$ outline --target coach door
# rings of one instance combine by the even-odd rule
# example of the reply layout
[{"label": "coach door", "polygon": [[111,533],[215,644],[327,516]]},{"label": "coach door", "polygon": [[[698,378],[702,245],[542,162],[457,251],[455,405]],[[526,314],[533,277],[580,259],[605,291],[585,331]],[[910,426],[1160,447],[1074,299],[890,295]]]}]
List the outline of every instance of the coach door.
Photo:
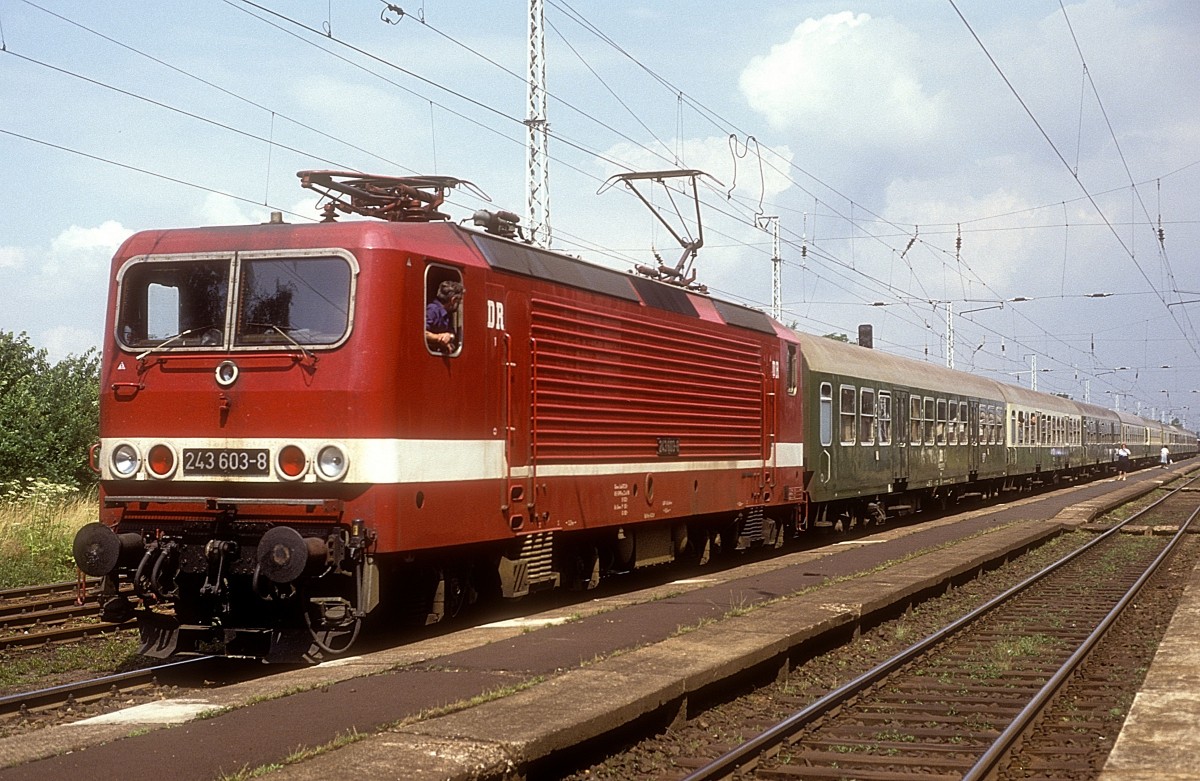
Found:
[{"label": "coach door", "polygon": [[896,390],[894,393],[892,439],[894,456],[892,477],[894,482],[907,482],[909,474],[909,426],[910,420],[909,395],[907,391]]},{"label": "coach door", "polygon": [[980,449],[979,425],[980,413],[978,400],[970,400],[968,406],[968,470],[971,475],[976,475],[979,469]]}]

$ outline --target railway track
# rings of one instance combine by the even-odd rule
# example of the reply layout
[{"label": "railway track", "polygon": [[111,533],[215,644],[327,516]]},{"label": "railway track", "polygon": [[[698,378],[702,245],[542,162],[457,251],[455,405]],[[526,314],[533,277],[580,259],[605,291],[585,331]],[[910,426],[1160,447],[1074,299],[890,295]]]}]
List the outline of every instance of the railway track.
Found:
[{"label": "railway track", "polygon": [[[0,651],[16,648],[66,642],[127,629],[132,625],[127,623],[115,623],[99,620],[97,598],[90,593],[82,602],[78,601],[78,584],[73,581],[10,589],[0,591]],[[87,584],[93,587],[99,582],[94,581]]]},{"label": "railway track", "polygon": [[[1140,524],[1174,497],[1186,496],[1178,489],[1109,530],[1089,543],[972,612],[711,761],[682,761],[679,765],[697,767],[685,781],[726,778],[787,779],[978,779],[995,777],[1020,743],[1019,765],[1047,777],[1061,778],[1082,764],[1081,725],[1106,708],[1104,689],[1113,683],[1078,683],[1077,672],[1158,568],[1174,554],[1200,510],[1192,509],[1172,538],[1121,533],[1127,527]],[[1045,709],[1069,683],[1078,688],[1070,703],[1084,702],[1083,713],[1066,711],[1045,719]]]},{"label": "railway track", "polygon": [[17,716],[24,717],[58,708],[68,704],[78,705],[150,690],[164,673],[175,672],[202,662],[210,661],[214,657],[202,656],[141,669],[0,697],[0,720]]}]

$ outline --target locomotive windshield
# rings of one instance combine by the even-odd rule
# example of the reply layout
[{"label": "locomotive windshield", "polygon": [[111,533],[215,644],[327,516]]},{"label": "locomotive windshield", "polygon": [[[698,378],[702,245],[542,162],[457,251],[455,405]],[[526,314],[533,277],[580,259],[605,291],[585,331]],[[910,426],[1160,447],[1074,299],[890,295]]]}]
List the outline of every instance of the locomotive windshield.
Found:
[{"label": "locomotive windshield", "polygon": [[[222,347],[247,348],[294,344],[318,346],[337,344],[348,331],[353,270],[344,257],[326,255],[298,257],[154,258],[139,258],[130,262],[121,273],[117,335],[128,348],[173,348]],[[231,322],[235,332],[225,333]],[[235,312],[228,312],[233,301]]]},{"label": "locomotive windshield", "polygon": [[235,345],[242,346],[290,342],[317,345],[331,344],[340,340],[346,329],[349,309],[350,267],[342,258],[313,258],[309,259],[258,259],[242,262],[241,267]]}]

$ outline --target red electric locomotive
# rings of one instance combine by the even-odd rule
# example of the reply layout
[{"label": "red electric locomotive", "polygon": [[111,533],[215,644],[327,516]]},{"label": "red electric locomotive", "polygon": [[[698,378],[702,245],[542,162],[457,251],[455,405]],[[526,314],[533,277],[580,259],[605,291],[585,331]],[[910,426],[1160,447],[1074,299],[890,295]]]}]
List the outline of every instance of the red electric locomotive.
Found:
[{"label": "red electric locomotive", "polygon": [[[301,172],[304,184],[328,195],[325,222],[146,231],[126,240],[113,261],[102,372],[99,521],[82,529],[75,542],[75,559],[86,574],[105,577],[106,613],[113,618],[139,617],[144,653],[159,656],[203,650],[276,659],[318,659],[348,650],[366,616],[381,605],[414,605],[426,622],[439,620],[482,592],[516,597],[544,587],[595,587],[602,573],[709,555],[710,547],[781,541],[786,527],[799,524],[803,487],[798,348],[795,336],[762,313],[642,276],[611,271],[515,240],[513,215],[476,213],[477,231],[454,224],[438,208],[457,180]],[[129,580],[144,599],[136,612],[114,587]],[[385,218],[335,221],[338,210]]]}]

